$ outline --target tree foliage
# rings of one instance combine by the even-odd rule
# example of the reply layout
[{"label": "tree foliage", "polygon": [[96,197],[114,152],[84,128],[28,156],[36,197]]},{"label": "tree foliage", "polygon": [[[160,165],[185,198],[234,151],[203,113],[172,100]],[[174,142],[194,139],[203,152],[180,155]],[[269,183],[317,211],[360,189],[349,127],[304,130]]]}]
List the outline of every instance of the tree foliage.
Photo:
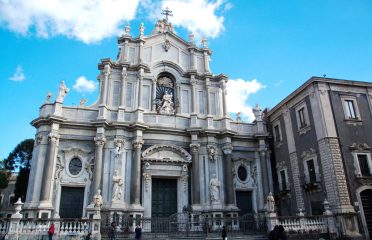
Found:
[{"label": "tree foliage", "polygon": [[17,145],[15,148],[4,161],[4,168],[9,172],[17,171],[21,169],[30,169],[31,164],[32,154],[34,144],[34,140],[32,139],[26,139]]},{"label": "tree foliage", "polygon": [[[14,193],[15,195],[15,199],[21,198],[24,203],[27,191],[28,181],[30,171],[32,155],[34,143],[34,139],[26,139],[17,145],[14,150],[10,153],[8,157],[3,160],[3,168],[8,172],[8,176],[5,175],[6,179],[6,186],[3,188],[6,188],[8,184],[8,178],[13,171],[18,172],[16,180]],[[2,185],[1,173],[0,176],[0,190]]]}]

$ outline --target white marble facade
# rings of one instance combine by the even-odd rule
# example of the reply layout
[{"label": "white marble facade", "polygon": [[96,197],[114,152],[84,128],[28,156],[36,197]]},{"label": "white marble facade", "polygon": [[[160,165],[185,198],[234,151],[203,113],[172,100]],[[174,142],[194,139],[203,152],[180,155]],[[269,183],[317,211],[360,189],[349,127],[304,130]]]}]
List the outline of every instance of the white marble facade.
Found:
[{"label": "white marble facade", "polygon": [[[211,52],[204,38],[202,47],[195,46],[192,33],[188,42],[176,35],[170,23],[163,20],[158,22],[150,35],[144,35],[143,25],[138,37],[131,36],[129,25],[119,40],[119,52],[116,60],[102,59],[99,65],[100,73],[98,77],[100,89],[99,99],[91,105],[85,106],[85,100],[78,107],[64,106],[63,101],[68,95],[68,88],[62,83],[55,102],[51,101],[49,93],[46,102],[40,107],[40,116],[31,122],[37,131],[25,209],[31,216],[41,216],[58,217],[61,204],[61,188],[66,187],[80,187],[84,189],[82,216],[86,217],[93,204],[93,197],[101,188],[103,200],[103,209],[114,211],[133,212],[148,217],[152,217],[152,180],[156,178],[177,179],[177,211],[181,212],[191,205],[194,211],[216,212],[225,213],[238,211],[237,201],[235,195],[236,191],[252,191],[252,212],[257,213],[264,209],[264,200],[271,189],[271,172],[266,140],[268,135],[258,107],[253,110],[257,120],[251,124],[233,120],[227,115],[226,102],[226,83],[228,78],[225,74],[213,75],[209,67]],[[211,183],[215,186],[211,195]]]}]

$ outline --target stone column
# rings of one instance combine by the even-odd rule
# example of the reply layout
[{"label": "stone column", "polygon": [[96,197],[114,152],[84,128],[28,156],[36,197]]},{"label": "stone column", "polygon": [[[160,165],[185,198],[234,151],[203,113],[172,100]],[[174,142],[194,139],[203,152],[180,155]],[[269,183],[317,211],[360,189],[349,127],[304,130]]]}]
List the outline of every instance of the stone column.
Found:
[{"label": "stone column", "polygon": [[127,68],[125,67],[123,67],[122,72],[122,76],[121,93],[121,101],[120,105],[124,110],[125,106],[126,91],[126,84],[127,72]]},{"label": "stone column", "polygon": [[221,80],[220,83],[220,87],[222,91],[222,97],[223,111],[223,115],[224,117],[227,116],[227,110],[226,95],[227,94],[226,87],[226,82],[225,80]]},{"label": "stone column", "polygon": [[96,147],[95,150],[95,162],[93,180],[93,190],[92,195],[96,194],[98,191],[98,189],[101,189],[102,172],[103,160],[103,148],[106,141],[107,140],[103,137],[95,137],[94,139]]},{"label": "stone column", "polygon": [[143,80],[144,70],[141,68],[138,73],[138,90],[137,101],[138,99],[137,104],[137,108],[142,108],[142,84]]},{"label": "stone column", "polygon": [[141,177],[141,149],[144,143],[145,142],[141,139],[137,139],[132,142],[133,144],[134,152],[134,156],[132,168],[131,192],[131,204],[136,205],[140,205],[140,197]]},{"label": "stone column", "polygon": [[268,196],[269,192],[269,185],[268,174],[268,170],[266,158],[266,149],[260,149],[259,152],[261,167],[261,173],[263,184],[263,194],[264,196]]},{"label": "stone column", "polygon": [[152,102],[152,112],[156,112],[156,101],[155,103],[156,95],[156,87],[157,79],[154,78],[152,81],[152,98],[151,96]]},{"label": "stone column", "polygon": [[233,181],[232,168],[233,170],[232,163],[232,151],[233,149],[232,145],[227,145],[222,149],[224,154],[224,179],[225,199],[225,204],[229,206],[234,206],[234,194]]},{"label": "stone column", "polygon": [[210,98],[210,79],[208,78],[206,78],[206,83],[205,81],[206,88],[206,92],[207,96],[206,100],[207,104],[207,115],[210,115],[211,113]]},{"label": "stone column", "polygon": [[106,105],[107,97],[108,88],[108,84],[110,73],[110,67],[109,65],[105,65],[104,70],[104,81],[102,86],[103,86],[101,94],[100,104],[102,105]]},{"label": "stone column", "polygon": [[195,205],[200,205],[200,180],[199,175],[200,177],[199,164],[199,155],[200,145],[197,143],[191,143],[190,146],[192,154],[192,204]]},{"label": "stone column", "polygon": [[57,133],[51,132],[48,136],[49,143],[48,145],[46,159],[45,159],[43,175],[42,180],[42,186],[40,195],[40,199],[42,202],[46,202],[51,204],[50,201],[50,194],[52,182],[53,170],[54,166],[56,149],[59,136]]},{"label": "stone column", "polygon": [[191,75],[190,80],[192,88],[192,112],[194,115],[197,111],[196,106],[196,82],[195,75]]},{"label": "stone column", "polygon": [[209,61],[209,53],[208,55],[209,49],[208,49],[204,51],[204,60],[205,72],[210,72]]},{"label": "stone column", "polygon": [[195,59],[194,52],[194,48],[190,48],[190,68],[191,70],[195,70],[196,69],[195,66]]}]

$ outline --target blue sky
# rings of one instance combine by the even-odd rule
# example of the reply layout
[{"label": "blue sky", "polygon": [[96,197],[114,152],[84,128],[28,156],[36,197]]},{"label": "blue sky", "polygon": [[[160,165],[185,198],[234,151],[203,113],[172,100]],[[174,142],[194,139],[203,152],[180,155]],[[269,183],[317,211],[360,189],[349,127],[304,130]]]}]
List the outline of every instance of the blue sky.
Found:
[{"label": "blue sky", "polygon": [[[263,107],[272,107],[312,76],[323,76],[372,82],[372,0],[288,0],[284,1],[274,0],[217,1],[207,0],[166,0],[162,1],[142,0],[116,0],[98,1],[84,0],[68,1],[54,0],[51,6],[41,0],[0,0],[0,99],[1,115],[0,122],[2,137],[0,141],[0,159],[4,158],[22,139],[34,137],[35,129],[29,124],[38,114],[39,108],[49,91],[56,95],[59,81],[64,80],[71,90],[65,99],[65,105],[78,105],[81,98],[88,98],[88,103],[93,103],[97,97],[97,88],[93,91],[98,73],[97,64],[101,58],[115,58],[117,53],[117,35],[129,20],[132,35],[137,37],[139,24],[144,21],[146,35],[151,32],[162,7],[168,6],[174,11],[170,21],[174,23],[178,34],[186,40],[190,29],[194,32],[199,41],[204,34],[208,39],[208,45],[213,51],[211,67],[214,74],[225,73],[231,77],[231,85],[228,93],[235,96],[231,101],[231,112],[239,111],[248,112],[252,106],[258,103]],[[82,88],[73,88],[79,76],[85,79]]]}]

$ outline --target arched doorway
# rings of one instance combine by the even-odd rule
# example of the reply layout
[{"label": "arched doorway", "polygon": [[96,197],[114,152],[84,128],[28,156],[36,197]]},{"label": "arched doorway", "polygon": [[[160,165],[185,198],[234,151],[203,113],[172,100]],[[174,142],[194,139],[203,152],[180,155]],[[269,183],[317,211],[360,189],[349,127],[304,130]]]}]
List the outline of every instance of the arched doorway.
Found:
[{"label": "arched doorway", "polygon": [[[360,191],[360,196],[364,218],[365,220],[363,225],[367,225],[365,226],[364,226],[366,234],[368,232],[370,239],[372,236],[372,189],[367,189],[361,192]],[[367,238],[368,240],[368,235]]]}]

